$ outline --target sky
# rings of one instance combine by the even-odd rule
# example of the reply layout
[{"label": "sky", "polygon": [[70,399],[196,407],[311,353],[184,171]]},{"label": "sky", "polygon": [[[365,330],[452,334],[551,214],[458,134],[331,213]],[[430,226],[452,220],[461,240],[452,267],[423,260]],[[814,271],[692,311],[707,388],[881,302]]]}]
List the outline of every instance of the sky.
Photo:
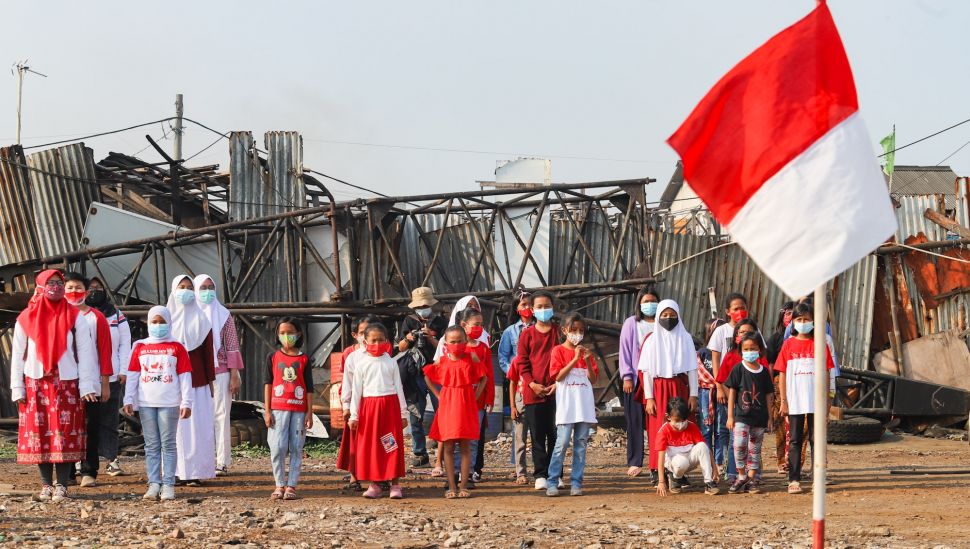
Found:
[{"label": "sky", "polygon": [[[28,74],[23,97],[23,142],[26,147],[129,126],[173,115],[175,93],[184,93],[185,115],[219,131],[250,130],[260,145],[265,130],[296,130],[303,135],[305,166],[387,195],[477,190],[476,180],[492,180],[496,161],[525,155],[551,158],[553,182],[579,182],[654,177],[648,196],[658,197],[673,170],[676,156],[665,142],[709,88],[742,57],[814,8],[814,0],[688,1],[428,1],[278,2],[169,0],[165,2],[18,2],[5,7],[6,24],[0,36],[0,50],[10,66],[23,59],[48,78]],[[965,41],[970,2],[914,0],[830,0],[853,69],[863,112],[877,153],[877,142],[896,126],[899,146],[969,118],[970,62]],[[897,164],[936,165],[970,140],[970,123],[897,153]],[[160,161],[143,136],[171,134],[167,126],[156,125],[84,141],[100,159],[115,151]],[[15,143],[16,78],[4,75],[0,101],[0,144]],[[182,150],[187,158],[209,145],[219,136],[187,122]],[[195,157],[188,166],[228,162],[228,143],[224,140]],[[960,175],[970,175],[969,145],[945,161]],[[330,187],[339,200],[372,195],[335,183]]]}]

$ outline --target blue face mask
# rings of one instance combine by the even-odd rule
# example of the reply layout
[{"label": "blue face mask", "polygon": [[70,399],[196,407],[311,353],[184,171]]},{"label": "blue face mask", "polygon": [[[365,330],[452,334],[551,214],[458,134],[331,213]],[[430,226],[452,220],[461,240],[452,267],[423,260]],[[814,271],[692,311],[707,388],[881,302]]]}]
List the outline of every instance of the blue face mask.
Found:
[{"label": "blue face mask", "polygon": [[534,315],[537,320],[541,322],[549,322],[552,318],[554,314],[554,310],[550,308],[548,309],[534,309]]},{"label": "blue face mask", "polygon": [[640,303],[640,309],[642,314],[648,317],[655,317],[658,307],[658,302],[648,302],[646,303]]},{"label": "blue face mask", "polygon": [[198,298],[201,303],[206,304],[210,304],[214,302],[216,298],[216,290],[203,289],[198,292]]},{"label": "blue face mask", "polygon": [[193,302],[195,298],[195,294],[193,290],[189,289],[180,289],[175,290],[175,294],[176,301],[184,305],[189,304]]},{"label": "blue face mask", "polygon": [[157,339],[161,339],[167,337],[170,329],[168,324],[148,324],[148,332],[150,337]]},{"label": "blue face mask", "polygon": [[810,321],[808,322],[793,322],[794,327],[796,331],[800,334],[807,334],[813,331],[814,327],[814,321]]},{"label": "blue face mask", "polygon": [[753,364],[757,362],[760,357],[760,351],[743,351],[742,356],[743,360],[749,363]]}]

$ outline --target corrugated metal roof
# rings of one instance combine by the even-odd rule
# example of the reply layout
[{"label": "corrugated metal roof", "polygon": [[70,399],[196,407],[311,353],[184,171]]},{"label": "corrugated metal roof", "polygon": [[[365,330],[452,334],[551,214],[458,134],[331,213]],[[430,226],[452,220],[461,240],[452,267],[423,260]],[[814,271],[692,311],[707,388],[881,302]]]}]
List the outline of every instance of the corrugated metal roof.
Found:
[{"label": "corrugated metal roof", "polygon": [[100,199],[100,192],[97,184],[92,150],[79,143],[75,143],[56,148],[40,151],[27,156],[27,164],[30,168],[29,173],[33,214],[37,229],[37,239],[41,256],[48,256],[75,251],[78,247],[88,209],[91,203]]},{"label": "corrugated metal roof", "polygon": [[[890,192],[894,195],[946,194],[951,195],[955,194],[955,181],[957,176],[949,166],[916,166],[896,165],[893,173]],[[886,175],[887,182],[890,179]]]},{"label": "corrugated metal roof", "polygon": [[22,147],[17,145],[0,149],[0,265],[27,260],[39,256],[39,250],[36,240],[35,224],[32,213],[28,170]]}]

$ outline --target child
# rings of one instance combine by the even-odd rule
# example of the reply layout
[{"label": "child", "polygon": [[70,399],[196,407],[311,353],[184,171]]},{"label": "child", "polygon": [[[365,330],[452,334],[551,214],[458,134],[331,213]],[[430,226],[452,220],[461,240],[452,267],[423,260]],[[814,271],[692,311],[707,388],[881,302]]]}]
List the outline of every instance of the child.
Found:
[{"label": "child", "polygon": [[[448,480],[448,490],[445,494],[446,499],[469,498],[468,483],[471,466],[471,446],[480,436],[479,408],[478,400],[485,391],[486,380],[485,363],[474,361],[472,352],[467,351],[469,338],[460,326],[452,326],[446,330],[444,337],[444,355],[435,363],[425,366],[424,370],[427,385],[440,403],[429,436],[442,444],[442,454]],[[454,451],[457,440],[461,457],[460,487],[456,487],[456,477]]]},{"label": "child", "polygon": [[642,473],[644,453],[644,421],[642,373],[637,371],[638,362],[646,339],[655,331],[656,315],[660,299],[657,291],[649,287],[644,287],[638,293],[636,301],[638,305],[635,314],[625,320],[620,333],[619,368],[623,384],[623,392],[621,396],[623,404],[627,439],[627,475],[633,477]]},{"label": "child", "polygon": [[[351,325],[351,335],[355,342],[342,351],[342,378],[340,384],[339,394],[341,402],[344,424],[349,420],[355,357],[365,352],[364,332],[371,323],[379,323],[379,319],[374,315],[365,315],[354,320]],[[348,484],[344,486],[343,490],[364,491],[355,474],[355,431],[345,427],[342,432],[337,459],[336,468],[349,472]]]},{"label": "child", "polygon": [[770,370],[761,363],[765,350],[761,336],[756,332],[743,336],[740,343],[742,361],[738,366],[734,366],[724,384],[729,389],[727,427],[732,430],[734,455],[737,466],[737,479],[729,488],[730,493],[742,492],[746,489],[752,493],[760,493],[760,481],[757,474],[762,470],[761,449],[765,432],[772,430],[772,421],[769,414],[774,400],[774,386]]},{"label": "child", "polygon": [[564,320],[561,327],[566,342],[555,347],[551,354],[550,372],[556,381],[556,421],[557,427],[556,444],[550,461],[547,496],[553,497],[559,494],[558,485],[561,477],[569,438],[573,437],[573,459],[571,469],[571,496],[581,496],[589,432],[592,425],[597,423],[591,380],[595,381],[598,376],[598,368],[588,349],[580,344],[585,336],[587,326],[580,313],[571,313]]},{"label": "child", "polygon": [[492,355],[488,344],[482,341],[484,318],[480,310],[469,307],[464,310],[461,315],[461,325],[468,337],[467,350],[470,354],[474,355],[473,362],[480,364],[487,377],[484,390],[478,394],[478,420],[480,427],[480,437],[471,443],[472,460],[474,460],[472,478],[473,483],[481,482],[484,463],[484,456],[485,438],[487,427],[487,415],[493,407],[495,395],[494,384],[494,372],[492,364]]},{"label": "child", "polygon": [[555,411],[556,402],[552,395],[555,390],[555,379],[551,376],[549,367],[551,352],[558,342],[559,326],[552,321],[554,313],[552,295],[542,290],[533,294],[533,312],[537,323],[524,329],[520,336],[517,355],[525,405],[526,424],[531,436],[535,483],[535,490],[545,490],[549,487],[547,479],[550,455],[554,449],[556,440]]},{"label": "child", "polygon": [[657,434],[666,422],[659,412],[665,410],[670,399],[676,397],[683,399],[689,398],[691,412],[696,411],[698,404],[698,361],[692,338],[685,328],[685,323],[681,320],[677,303],[672,300],[662,300],[658,306],[657,319],[658,328],[646,341],[638,363],[638,369],[643,372],[643,381],[650,467],[652,480],[659,483],[658,467],[662,465],[657,450]]},{"label": "child", "polygon": [[[780,352],[774,369],[779,372],[780,406],[781,413],[788,416],[790,431],[790,446],[788,462],[788,475],[789,479],[788,494],[801,494],[802,448],[806,437],[811,441],[814,416],[816,412],[814,405],[814,391],[815,383],[824,383],[829,386],[830,394],[834,389],[834,377],[826,374],[823,379],[815,380],[814,353],[814,318],[811,304],[801,303],[794,308],[792,324],[797,335],[785,341]],[[834,366],[830,351],[826,353],[827,370],[831,370]],[[828,417],[828,409],[816,411]]]},{"label": "child", "polygon": [[[277,323],[276,332],[281,348],[268,356],[264,380],[264,407],[265,422],[268,429],[268,442],[271,452],[271,461],[276,487],[270,499],[298,500],[296,489],[300,475],[306,431],[312,427],[313,420],[312,409],[313,394],[312,367],[307,356],[300,350],[303,342],[303,331],[293,318],[284,317]],[[287,477],[285,463],[289,452],[289,472]]]},{"label": "child", "polygon": [[193,404],[192,368],[188,354],[183,345],[174,340],[171,334],[171,314],[165,306],[155,306],[150,309],[147,319],[149,337],[135,343],[127,370],[124,404],[125,413],[130,416],[137,408],[143,429],[146,465],[149,487],[143,498],[147,500],[175,500],[176,446],[178,420],[190,418]]},{"label": "child", "polygon": [[528,433],[524,418],[525,407],[523,397],[523,386],[519,372],[518,359],[516,358],[511,361],[507,376],[509,383],[510,412],[513,423],[513,439],[512,443],[513,461],[515,468],[515,484],[522,485],[527,484],[527,459],[526,452],[528,441]]},{"label": "child", "polygon": [[661,496],[665,496],[669,493],[680,493],[683,482],[677,482],[689,472],[699,467],[702,471],[705,483],[705,494],[716,496],[719,492],[716,479],[718,475],[717,467],[710,449],[704,442],[700,431],[696,424],[688,420],[689,410],[687,402],[678,397],[673,397],[667,404],[666,421],[657,434],[656,440],[659,462],[664,464],[666,473],[660,476],[657,487],[657,493]]},{"label": "child", "polygon": [[390,480],[390,499],[403,499],[403,491],[398,481],[405,473],[403,439],[403,429],[408,423],[409,414],[397,363],[389,355],[391,348],[386,328],[380,322],[367,325],[364,335],[366,353],[362,353],[355,358],[349,424],[351,430],[356,430],[355,437],[356,450],[355,463],[357,478],[372,482],[363,496],[369,499],[376,499],[382,496],[382,490],[378,483]]},{"label": "child", "polygon": [[[516,484],[525,484],[526,459],[524,438],[527,434],[524,428],[523,414],[524,406],[521,394],[522,385],[519,381],[518,367],[512,365],[515,361],[518,347],[518,343],[522,330],[533,324],[532,298],[531,294],[522,289],[516,295],[514,303],[516,303],[516,315],[519,320],[505,329],[501,337],[498,349],[498,359],[499,365],[508,380],[508,400],[510,412],[513,423],[513,441],[511,451],[511,462],[516,469],[512,474]],[[515,367],[515,374],[511,372]]]}]

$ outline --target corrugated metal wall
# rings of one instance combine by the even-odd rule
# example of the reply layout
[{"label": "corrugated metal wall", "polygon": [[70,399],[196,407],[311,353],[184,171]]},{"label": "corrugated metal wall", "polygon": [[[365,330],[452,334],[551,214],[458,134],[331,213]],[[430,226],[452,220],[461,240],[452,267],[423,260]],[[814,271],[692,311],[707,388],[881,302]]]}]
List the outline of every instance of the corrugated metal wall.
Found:
[{"label": "corrugated metal wall", "polygon": [[[412,289],[422,283],[440,235],[442,239],[438,259],[428,283],[437,293],[458,293],[491,290],[494,268],[488,258],[484,258],[474,281],[476,262],[483,249],[478,233],[482,234],[488,241],[492,241],[488,232],[489,219],[485,217],[476,217],[470,220],[466,215],[451,213],[447,217],[443,214],[424,214],[415,218],[410,216],[399,218],[396,229],[402,231],[398,254],[402,269]],[[423,244],[415,219],[426,236],[427,242]],[[369,274],[371,270],[361,269]]]},{"label": "corrugated metal wall", "polygon": [[94,168],[93,151],[80,142],[34,153],[27,157],[31,190],[30,194],[40,254],[46,256],[75,251],[80,240],[88,209],[91,203],[101,198]]},{"label": "corrugated metal wall", "polygon": [[[0,265],[27,260],[39,256],[39,249],[36,240],[35,224],[32,212],[29,175],[23,149],[18,145],[0,149]],[[22,285],[19,290],[26,290]]]}]

